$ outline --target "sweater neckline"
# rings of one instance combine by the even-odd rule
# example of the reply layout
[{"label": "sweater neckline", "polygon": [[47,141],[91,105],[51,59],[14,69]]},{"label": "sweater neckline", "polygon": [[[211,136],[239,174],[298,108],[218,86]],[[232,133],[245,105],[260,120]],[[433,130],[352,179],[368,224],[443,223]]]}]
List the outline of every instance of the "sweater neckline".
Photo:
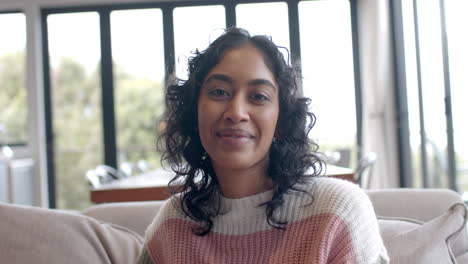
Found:
[{"label": "sweater neckline", "polygon": [[261,204],[270,201],[273,195],[274,191],[275,190],[271,189],[266,191],[255,194],[249,196],[238,198],[230,198],[223,196],[220,192],[220,198],[222,203],[228,208],[234,209],[235,208],[239,207],[248,208],[257,207]]}]

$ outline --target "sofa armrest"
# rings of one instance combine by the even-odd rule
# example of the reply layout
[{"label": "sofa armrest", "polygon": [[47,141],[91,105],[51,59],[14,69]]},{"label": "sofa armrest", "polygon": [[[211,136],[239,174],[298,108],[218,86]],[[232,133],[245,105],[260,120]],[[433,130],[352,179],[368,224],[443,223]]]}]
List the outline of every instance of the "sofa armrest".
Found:
[{"label": "sofa armrest", "polygon": [[463,203],[462,197],[454,191],[447,189],[425,189],[402,188],[398,189],[390,189],[370,190],[366,191],[373,204],[375,211],[378,216],[405,218],[414,219],[419,221],[426,222],[442,214],[451,206],[456,203]]}]

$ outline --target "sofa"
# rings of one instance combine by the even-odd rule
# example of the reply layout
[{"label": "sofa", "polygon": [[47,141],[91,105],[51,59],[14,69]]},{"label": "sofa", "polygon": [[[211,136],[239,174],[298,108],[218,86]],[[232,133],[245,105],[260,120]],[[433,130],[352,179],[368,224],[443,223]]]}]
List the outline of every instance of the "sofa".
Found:
[{"label": "sofa", "polygon": [[[141,249],[145,230],[164,201],[113,203],[95,205],[80,212],[47,209],[6,204],[0,202],[0,263],[134,263]],[[381,233],[392,263],[409,263],[413,264],[424,263],[468,263],[468,232],[466,227],[467,209],[460,195],[453,191],[442,189],[387,189],[367,191],[377,214]]]}]

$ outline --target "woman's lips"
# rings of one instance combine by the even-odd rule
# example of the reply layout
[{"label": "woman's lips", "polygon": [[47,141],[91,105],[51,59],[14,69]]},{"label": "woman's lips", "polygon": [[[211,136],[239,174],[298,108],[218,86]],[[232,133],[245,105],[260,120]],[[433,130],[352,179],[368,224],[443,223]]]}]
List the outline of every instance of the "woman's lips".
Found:
[{"label": "woman's lips", "polygon": [[249,142],[254,137],[252,134],[245,130],[239,129],[225,128],[227,129],[221,129],[217,131],[216,132],[216,136],[221,139],[221,141],[225,144],[229,146],[238,147],[240,147]]},{"label": "woman's lips", "polygon": [[242,137],[251,138],[254,136],[247,131],[242,129],[224,128],[226,129],[221,129],[216,132],[217,136],[226,137]]}]

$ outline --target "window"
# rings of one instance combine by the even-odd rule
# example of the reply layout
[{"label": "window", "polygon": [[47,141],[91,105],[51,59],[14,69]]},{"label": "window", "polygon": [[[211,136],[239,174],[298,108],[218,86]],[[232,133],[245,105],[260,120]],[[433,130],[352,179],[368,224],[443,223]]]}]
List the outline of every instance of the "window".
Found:
[{"label": "window", "polygon": [[26,144],[28,140],[27,133],[28,133],[27,124],[27,91],[25,79],[26,75],[26,56],[25,52],[26,44],[26,23],[24,13],[5,13],[0,15],[0,36],[3,36],[0,42],[0,133],[0,145],[6,144],[11,145],[22,144]]},{"label": "window", "polygon": [[86,171],[103,163],[103,151],[100,70],[100,48],[99,15],[95,12],[56,14],[47,16],[49,56],[50,54],[51,94],[54,141],[54,154],[55,174],[57,194],[57,208],[82,209],[89,206],[89,188],[85,180]]},{"label": "window", "polygon": [[162,13],[160,9],[144,9],[140,10],[124,10],[111,12],[111,27],[115,106],[117,138],[117,156],[120,169],[128,174],[136,174],[160,167],[160,158],[154,147],[157,120],[163,112],[164,98],[164,53],[163,32]]},{"label": "window", "polygon": [[[273,3],[240,4],[236,6],[236,15],[237,26],[248,30],[252,36],[259,34],[271,36],[274,43],[278,46],[284,47],[290,50],[289,39],[288,5],[284,2],[277,2]],[[290,55],[285,52],[284,51],[285,59]]]},{"label": "window", "polygon": [[409,117],[408,115],[410,134],[410,142],[412,165],[413,187],[422,187],[423,184],[422,179],[422,158],[420,145],[421,143],[421,133],[419,115],[420,115],[419,106],[418,80],[417,77],[417,64],[415,40],[415,29],[412,25],[414,19],[413,14],[413,5],[412,1],[403,1],[403,19],[406,26],[404,28],[405,44],[404,42],[405,50],[406,80],[408,101]]},{"label": "window", "polygon": [[468,25],[468,18],[466,15],[468,12],[468,2],[460,0],[447,0],[445,8],[446,12],[445,16],[447,20],[448,54],[450,63],[451,98],[452,104],[453,124],[455,152],[455,157],[458,187],[460,191],[464,192],[466,200],[468,200],[467,193],[468,195],[468,138],[465,136],[468,135],[468,125],[466,121],[466,113],[468,113],[468,104],[465,103],[468,96],[468,75],[465,73],[468,68],[468,36],[466,33],[466,25]]},{"label": "window", "polygon": [[[466,105],[462,100],[468,96],[466,88],[468,81],[465,72],[468,65],[468,54],[466,50],[468,39],[465,33],[465,26],[468,22],[465,14],[468,10],[468,4],[464,1],[449,0],[441,1],[403,1],[403,23],[405,47],[405,56],[410,134],[413,165],[413,180],[415,186],[447,188],[456,188],[468,194],[468,153],[466,149],[468,142],[464,136],[468,131],[468,127],[462,118],[462,113],[466,113],[468,109]],[[447,33],[447,45],[444,45],[443,32]]]},{"label": "window", "polygon": [[[300,32],[295,17],[289,17],[292,11],[287,8],[298,3],[287,1],[217,5],[199,5],[195,2],[172,3],[154,3],[45,9],[43,13],[47,28],[47,43],[43,43],[50,55],[46,59],[45,71],[50,73],[50,82],[45,77],[46,89],[50,89],[50,115],[53,126],[48,133],[48,143],[54,143],[53,152],[48,153],[54,164],[49,166],[50,182],[56,181],[56,198],[52,193],[50,201],[56,200],[58,208],[81,209],[89,205],[89,188],[84,177],[87,171],[105,163],[133,175],[160,167],[159,155],[155,150],[158,129],[157,122],[163,110],[164,83],[166,70],[175,68],[176,78],[187,79],[187,62],[196,50],[202,51],[223,32],[227,22],[246,28],[253,34],[270,35],[276,44],[288,48],[294,45],[296,52],[301,45],[304,79],[304,94],[312,98],[314,105],[312,109],[320,119],[311,135],[322,145],[321,149],[334,151],[340,148],[355,152],[356,138],[356,119],[355,115],[350,8],[348,0],[337,1],[299,1],[301,42],[298,35],[290,37],[290,29]],[[345,103],[340,101],[339,121],[333,123],[346,123],[346,129],[327,126],[329,120],[337,117],[331,103],[339,99],[334,94],[345,95]]]},{"label": "window", "polygon": [[320,150],[326,153],[331,161],[337,160],[338,164],[353,166],[352,161],[356,159],[349,156],[356,156],[357,138],[355,92],[354,79],[353,55],[350,10],[349,1],[304,1],[299,3],[299,21],[301,41],[301,50],[303,82],[303,91],[305,96],[312,99],[311,110],[317,117],[316,127],[312,129],[311,136],[320,146]]},{"label": "window", "polygon": [[174,21],[175,60],[176,62],[176,75],[178,78],[185,79],[187,78],[188,60],[197,49],[201,51],[207,48],[210,43],[223,33],[223,29],[226,27],[225,12],[224,7],[219,5],[214,6],[204,6],[182,7],[175,8],[173,13]]}]

